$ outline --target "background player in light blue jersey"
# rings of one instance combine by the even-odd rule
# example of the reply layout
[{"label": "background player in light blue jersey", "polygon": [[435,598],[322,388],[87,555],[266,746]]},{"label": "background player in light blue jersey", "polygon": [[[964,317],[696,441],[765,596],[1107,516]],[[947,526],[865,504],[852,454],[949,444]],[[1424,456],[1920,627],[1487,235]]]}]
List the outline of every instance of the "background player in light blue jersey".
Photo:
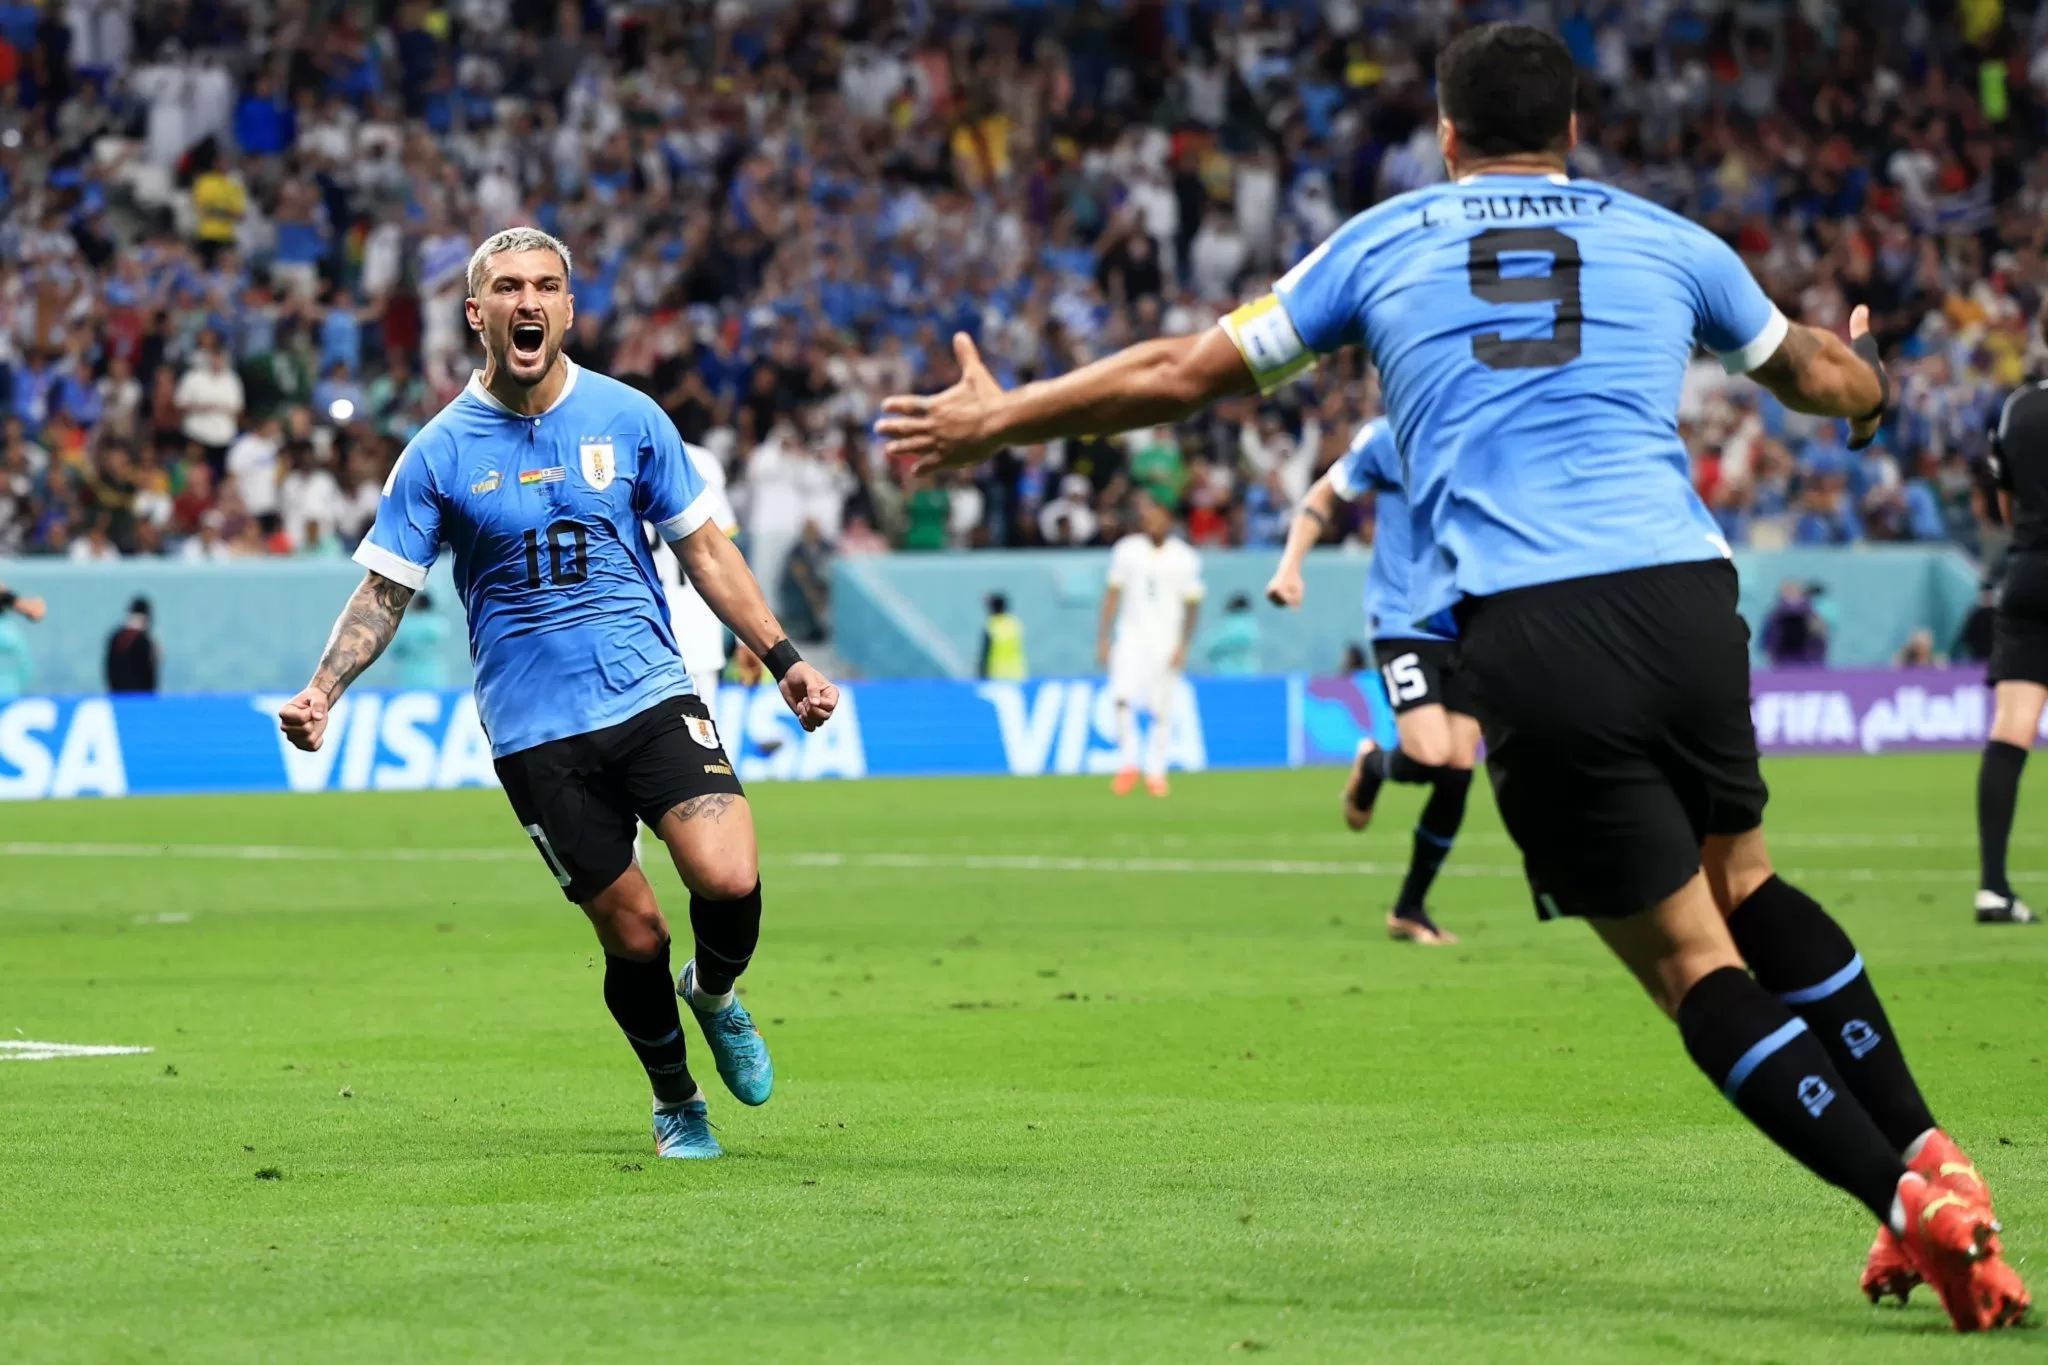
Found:
[{"label": "background player in light blue jersey", "polygon": [[1673,1020],[1692,1059],[1741,1113],[1797,1160],[1864,1203],[1881,1223],[1862,1281],[1872,1297],[1931,1281],[1958,1330],[2008,1326],[2025,1314],[2027,1291],[2000,1254],[1990,1197],[1971,1164],[1936,1127],[1854,945],[1819,903],[1775,874],[1761,826],[1766,795],[1749,714],[1748,641],[1726,548],[1692,487],[1674,416],[1683,370],[1701,345],[1799,411],[1849,420],[1855,446],[1876,435],[1889,390],[1863,307],[1852,314],[1851,341],[1786,320],[1727,245],[1702,228],[1612,187],[1569,177],[1577,70],[1559,38],[1524,24],[1469,29],[1438,55],[1439,140],[1451,182],[1390,199],[1348,222],[1265,295],[1204,334],[1147,341],[1056,378],[1004,393],[960,335],[961,380],[939,396],[891,396],[881,428],[893,455],[972,465],[999,447],[1176,422],[1219,397],[1284,383],[1327,351],[1363,344],[1378,367],[1410,498],[1433,543],[1410,608],[1420,617],[1455,609],[1497,801],[1543,915],[1585,917]]},{"label": "background player in light blue jersey", "polygon": [[[515,813],[566,896],[586,912],[606,953],[605,1000],[653,1085],[656,1150],[664,1157],[717,1157],[706,1103],[688,1068],[676,997],[688,999],[727,1087],[745,1104],[766,1102],[774,1079],[767,1048],[734,989],[759,940],[761,896],[753,818],[730,759],[678,653],[661,584],[641,525],[654,524],[707,604],[776,674],[784,698],[808,730],[827,721],[837,704],[837,689],[797,656],[738,551],[712,516],[712,502],[670,419],[647,396],[560,355],[573,318],[568,249],[537,229],[509,229],[483,242],[470,261],[468,319],[486,347],[486,368],[409,443],[387,481],[374,525],[354,556],[369,571],[339,619],[311,683],[279,712],[283,731],[300,749],[317,749],[342,692],[385,650],[444,542],[454,549],[454,577],[468,615],[479,715]],[[639,863],[638,826],[643,822],[663,840],[689,892],[695,957],[672,979],[669,928]]]},{"label": "background player in light blue jersey", "polygon": [[1367,827],[1384,781],[1428,785],[1432,791],[1415,828],[1409,868],[1387,924],[1391,937],[1433,946],[1454,944],[1456,937],[1436,924],[1426,909],[1426,897],[1462,823],[1481,731],[1470,712],[1469,689],[1457,656],[1456,626],[1447,613],[1419,622],[1408,604],[1415,563],[1428,544],[1426,526],[1418,534],[1402,485],[1402,461],[1385,417],[1363,424],[1348,449],[1308,490],[1291,526],[1282,558],[1265,592],[1274,605],[1297,608],[1306,596],[1301,562],[1333,522],[1339,503],[1376,497],[1373,557],[1363,600],[1367,631],[1397,723],[1398,747],[1388,752],[1368,737],[1361,741],[1343,792],[1344,819],[1354,831]]}]

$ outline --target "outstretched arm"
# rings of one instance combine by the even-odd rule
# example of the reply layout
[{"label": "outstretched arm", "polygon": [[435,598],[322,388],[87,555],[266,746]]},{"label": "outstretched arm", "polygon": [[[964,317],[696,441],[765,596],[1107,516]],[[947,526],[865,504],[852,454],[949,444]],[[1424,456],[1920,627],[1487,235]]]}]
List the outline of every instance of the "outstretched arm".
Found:
[{"label": "outstretched arm", "polygon": [[1305,596],[1305,586],[1301,571],[1307,553],[1321,540],[1341,499],[1334,488],[1330,474],[1327,470],[1309,489],[1292,520],[1281,560],[1266,588],[1266,596],[1275,606],[1298,608]]},{"label": "outstretched arm", "polygon": [[794,649],[740,551],[714,522],[706,521],[673,546],[686,577],[716,615],[746,647],[776,671],[783,698],[807,730],[814,730],[828,719],[838,704],[839,690],[815,668],[799,659],[778,669],[779,658],[794,658]]},{"label": "outstretched arm", "polygon": [[955,385],[935,396],[890,396],[883,405],[887,416],[876,424],[891,457],[916,457],[929,466],[972,466],[1005,446],[1119,432],[1180,421],[1221,398],[1254,390],[1257,383],[1226,330],[1213,326],[1197,334],[1158,339],[1131,346],[1067,374],[1009,391],[1002,390],[981,360],[971,339],[959,332],[952,341],[963,375]]},{"label": "outstretched arm", "polygon": [[1888,395],[1888,384],[1875,360],[1875,341],[1870,336],[1868,307],[1859,305],[1850,316],[1850,344],[1824,330],[1793,322],[1777,351],[1749,375],[1791,409],[1808,414],[1851,420],[1851,443],[1858,447],[1868,443],[1880,425]]},{"label": "outstretched arm", "polygon": [[367,573],[336,622],[312,681],[278,712],[282,731],[297,748],[316,751],[322,743],[331,706],[346,690],[381,655],[394,636],[414,590],[372,571]]}]

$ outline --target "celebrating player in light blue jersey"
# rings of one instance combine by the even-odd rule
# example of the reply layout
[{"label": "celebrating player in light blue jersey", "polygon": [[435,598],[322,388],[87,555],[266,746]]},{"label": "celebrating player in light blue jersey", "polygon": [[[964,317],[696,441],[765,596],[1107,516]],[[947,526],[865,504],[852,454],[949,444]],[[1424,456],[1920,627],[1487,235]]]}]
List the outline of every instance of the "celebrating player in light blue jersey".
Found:
[{"label": "celebrating player in light blue jersey", "polygon": [[[656,1150],[664,1157],[717,1157],[705,1100],[687,1068],[677,997],[688,999],[728,1089],[747,1105],[767,1100],[774,1076],[766,1046],[734,989],[757,944],[762,905],[753,819],[732,764],[680,658],[642,523],[654,524],[707,604],[774,672],[786,701],[808,730],[826,722],[837,704],[837,689],[796,655],[743,559],[711,514],[712,500],[668,416],[641,392],[575,365],[559,352],[573,321],[569,250],[537,229],[509,229],[483,242],[469,264],[467,318],[486,346],[486,368],[408,444],[387,481],[374,525],[354,556],[369,571],[338,621],[312,682],[279,713],[283,732],[302,749],[318,749],[336,700],[387,646],[445,542],[454,548],[454,578],[468,615],[479,715],[515,813],[566,896],[586,912],[606,953],[605,1000],[653,1084]],[[695,956],[671,979],[669,930],[637,857],[639,822],[662,838],[689,892]]]},{"label": "celebrating player in light blue jersey", "polygon": [[1265,591],[1275,605],[1297,608],[1306,594],[1301,563],[1331,524],[1339,503],[1376,495],[1373,557],[1363,600],[1367,630],[1397,724],[1399,745],[1389,752],[1369,738],[1361,740],[1343,792],[1343,813],[1352,830],[1363,830],[1369,822],[1384,781],[1429,785],[1432,793],[1415,828],[1409,869],[1386,925],[1392,938],[1433,946],[1454,945],[1457,937],[1438,926],[1426,908],[1426,897],[1462,823],[1480,736],[1456,644],[1456,625],[1447,612],[1419,621],[1409,604],[1416,563],[1429,544],[1426,526],[1417,529],[1402,484],[1402,462],[1387,420],[1380,417],[1361,426],[1347,452],[1310,488],[1291,526],[1281,561]]},{"label": "celebrating player in light blue jersey", "polygon": [[963,335],[955,339],[963,378],[942,395],[891,397],[882,427],[894,455],[971,465],[1000,447],[1176,422],[1222,396],[1283,384],[1328,351],[1363,344],[1377,363],[1415,517],[1432,540],[1409,606],[1419,620],[1453,610],[1500,808],[1543,916],[1584,916],[1676,1022],[1690,1056],[1746,1117],[1802,1163],[1867,1204],[1881,1224],[1862,1282],[1872,1297],[1932,1281],[1958,1330],[2010,1325],[2027,1307],[2025,1286],[2001,1257],[1989,1197],[1973,1166],[1935,1126],[1854,945],[1816,901],[1775,874],[1761,829],[1765,794],[1749,712],[1748,641],[1727,549],[1691,484],[1674,413],[1684,368],[1701,345],[1800,412],[1850,419],[1853,445],[1875,437],[1889,390],[1863,307],[1851,317],[1852,343],[1784,318],[1728,246],[1701,227],[1611,187],[1569,176],[1576,70],[1562,41],[1532,26],[1496,23],[1463,33],[1438,56],[1439,140],[1452,180],[1386,201],[1345,225],[1263,296],[1205,334],[1148,341],[1052,380],[1002,392]]}]

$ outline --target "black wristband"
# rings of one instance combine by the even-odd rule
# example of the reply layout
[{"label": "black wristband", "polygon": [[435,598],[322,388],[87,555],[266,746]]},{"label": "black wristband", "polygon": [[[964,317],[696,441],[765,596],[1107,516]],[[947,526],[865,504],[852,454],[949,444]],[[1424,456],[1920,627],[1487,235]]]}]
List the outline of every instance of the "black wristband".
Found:
[{"label": "black wristband", "polygon": [[0,613],[13,608],[18,600],[18,594],[0,587]]},{"label": "black wristband", "polygon": [[802,658],[792,642],[785,638],[768,651],[762,660],[778,683]]},{"label": "black wristband", "polygon": [[[1880,385],[1880,396],[1877,404],[1870,412],[1852,420],[1862,422],[1882,417],[1890,404],[1891,388],[1887,371],[1882,361],[1879,347],[1874,335],[1867,333],[1851,342],[1851,350],[1875,371]],[[1865,448],[1876,438],[1874,429],[1869,438],[1859,442],[1852,439],[1848,448],[1853,451]]]}]

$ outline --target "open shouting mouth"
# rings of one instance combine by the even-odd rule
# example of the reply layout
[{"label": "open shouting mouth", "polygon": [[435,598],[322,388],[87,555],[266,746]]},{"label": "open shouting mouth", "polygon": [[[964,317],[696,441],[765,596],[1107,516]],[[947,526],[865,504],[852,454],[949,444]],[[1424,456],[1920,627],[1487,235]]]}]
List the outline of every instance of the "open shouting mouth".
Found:
[{"label": "open shouting mouth", "polygon": [[539,322],[520,322],[513,325],[510,333],[511,351],[514,358],[523,363],[537,362],[542,356],[546,338],[546,328]]}]

